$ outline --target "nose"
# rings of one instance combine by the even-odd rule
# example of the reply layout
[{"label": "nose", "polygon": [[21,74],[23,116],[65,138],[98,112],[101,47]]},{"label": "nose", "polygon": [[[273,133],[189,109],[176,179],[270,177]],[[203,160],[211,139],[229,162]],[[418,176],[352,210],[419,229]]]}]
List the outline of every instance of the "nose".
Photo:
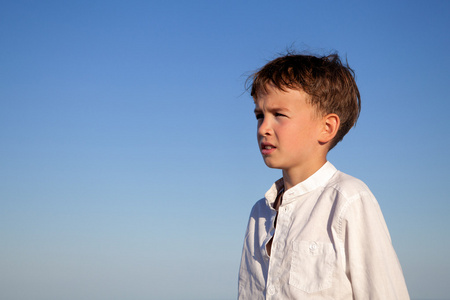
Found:
[{"label": "nose", "polygon": [[270,135],[272,130],[268,118],[264,118],[258,122],[258,127],[257,134],[260,136],[265,136]]}]

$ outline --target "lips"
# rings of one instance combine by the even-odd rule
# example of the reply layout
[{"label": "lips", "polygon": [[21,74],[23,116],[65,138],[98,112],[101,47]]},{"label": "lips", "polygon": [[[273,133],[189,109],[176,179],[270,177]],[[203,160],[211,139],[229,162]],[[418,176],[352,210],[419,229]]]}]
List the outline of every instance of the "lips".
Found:
[{"label": "lips", "polygon": [[276,147],[273,145],[272,144],[263,142],[262,144],[261,142],[261,151],[262,155],[268,155],[272,153],[276,150]]}]

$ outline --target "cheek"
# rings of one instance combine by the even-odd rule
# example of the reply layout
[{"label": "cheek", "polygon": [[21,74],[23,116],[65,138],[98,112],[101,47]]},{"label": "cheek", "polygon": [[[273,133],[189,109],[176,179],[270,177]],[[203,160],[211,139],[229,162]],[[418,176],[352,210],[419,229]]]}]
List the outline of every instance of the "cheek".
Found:
[{"label": "cheek", "polygon": [[288,137],[293,137],[297,136],[303,133],[300,131],[302,131],[300,127],[293,123],[289,123],[287,124],[283,124],[274,129],[277,133],[278,135]]}]

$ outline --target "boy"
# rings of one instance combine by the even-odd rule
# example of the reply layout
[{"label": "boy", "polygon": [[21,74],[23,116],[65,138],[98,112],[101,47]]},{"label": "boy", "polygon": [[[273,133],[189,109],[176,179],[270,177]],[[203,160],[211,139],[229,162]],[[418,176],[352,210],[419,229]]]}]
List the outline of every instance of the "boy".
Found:
[{"label": "boy", "polygon": [[322,57],[289,54],[270,62],[252,76],[251,93],[255,103],[258,145],[267,167],[281,169],[283,177],[274,184],[261,200],[256,203],[252,210],[245,238],[239,276],[239,299],[335,299],[378,299],[382,300],[409,299],[408,293],[399,262],[392,246],[389,233],[377,201],[364,183],[337,170],[326,158],[328,151],[338,143],[356,122],[360,111],[360,95],[354,79],[354,73],[347,65],[343,65],[337,55]]}]

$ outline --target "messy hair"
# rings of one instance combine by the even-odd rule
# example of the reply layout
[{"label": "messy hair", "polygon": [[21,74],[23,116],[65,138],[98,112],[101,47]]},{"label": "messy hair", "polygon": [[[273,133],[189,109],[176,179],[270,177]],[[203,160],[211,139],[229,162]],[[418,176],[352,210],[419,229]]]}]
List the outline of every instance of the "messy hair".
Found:
[{"label": "messy hair", "polygon": [[338,115],[340,119],[340,126],[334,139],[331,141],[330,150],[341,140],[356,123],[360,113],[361,107],[361,101],[359,91],[355,81],[355,76],[354,72],[348,65],[348,63],[343,64],[337,54],[320,57],[308,55],[292,54],[287,54],[269,62],[259,70],[248,78],[249,87],[251,95],[254,99],[258,98],[259,93],[267,93],[267,88],[270,84],[283,91],[287,89],[300,89],[310,95],[309,99],[310,103],[315,107],[318,113],[324,115],[334,113]]}]

